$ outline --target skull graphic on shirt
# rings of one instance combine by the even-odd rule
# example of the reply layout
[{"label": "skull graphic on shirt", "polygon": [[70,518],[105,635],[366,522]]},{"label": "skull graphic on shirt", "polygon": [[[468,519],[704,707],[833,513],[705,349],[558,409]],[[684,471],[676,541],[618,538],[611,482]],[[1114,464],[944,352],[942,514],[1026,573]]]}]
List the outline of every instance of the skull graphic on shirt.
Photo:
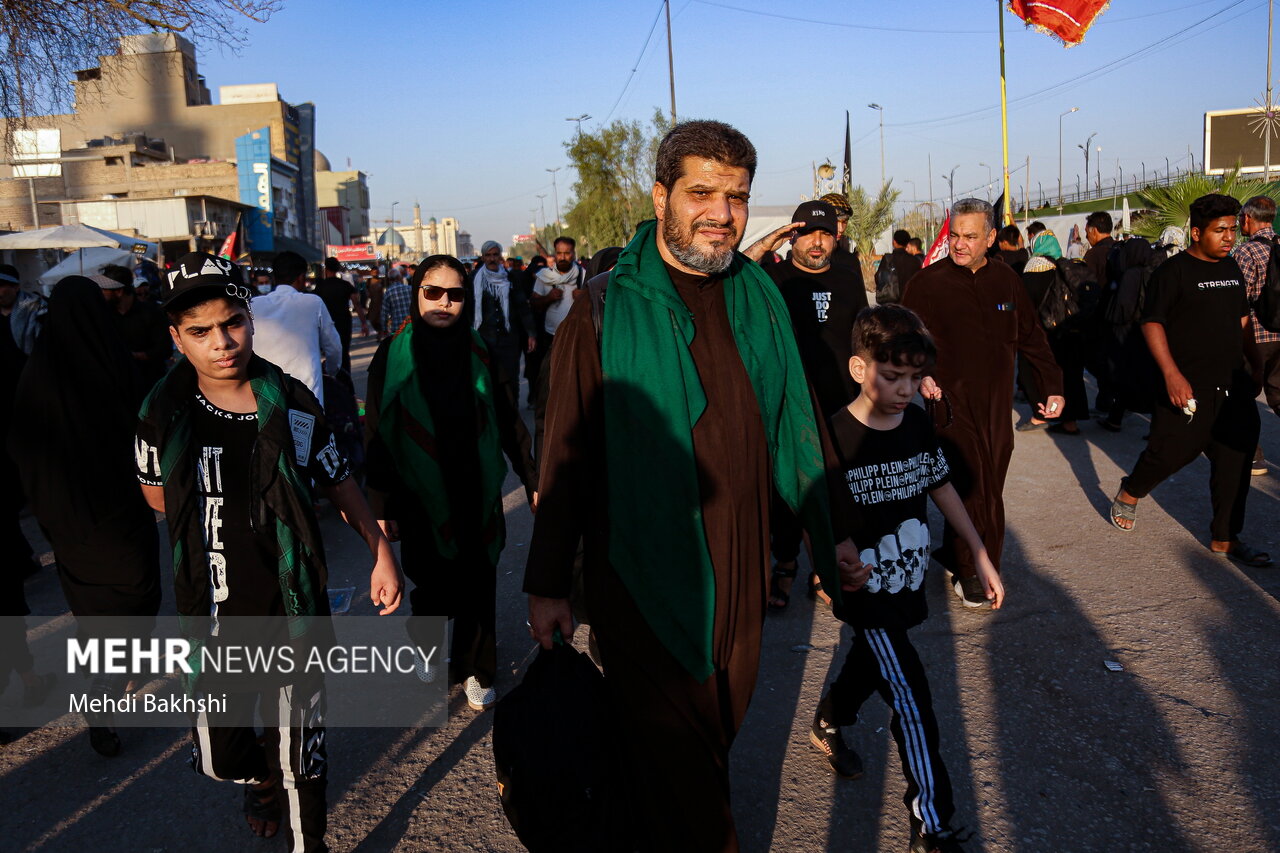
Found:
[{"label": "skull graphic on shirt", "polygon": [[861,562],[872,565],[872,570],[864,588],[871,593],[882,592],[897,593],[904,589],[917,590],[921,586],[930,555],[930,539],[928,527],[918,519],[910,518],[900,524],[895,532],[882,537],[874,548],[863,549],[860,554]]}]

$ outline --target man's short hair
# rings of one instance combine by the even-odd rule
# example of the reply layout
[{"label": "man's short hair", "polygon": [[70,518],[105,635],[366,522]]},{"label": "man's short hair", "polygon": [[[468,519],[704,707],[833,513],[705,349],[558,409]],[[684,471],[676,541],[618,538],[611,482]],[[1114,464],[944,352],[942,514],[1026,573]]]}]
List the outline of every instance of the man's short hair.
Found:
[{"label": "man's short hair", "polygon": [[897,245],[905,247],[911,238],[909,232],[902,229],[898,229],[893,232],[892,238],[892,242]]},{"label": "man's short hair", "polygon": [[950,213],[952,218],[962,215],[975,214],[982,214],[986,217],[988,231],[995,229],[995,213],[992,204],[982,199],[972,198],[965,198],[955,202]]},{"label": "man's short hair", "polygon": [[1033,221],[1027,228],[1027,237],[1028,241],[1033,241],[1036,236],[1045,231],[1048,230],[1042,221]]},{"label": "man's short hair", "polygon": [[749,181],[753,181],[757,166],[756,149],[744,134],[726,123],[706,120],[680,122],[670,130],[660,143],[656,158],[656,181],[670,191],[683,173],[684,159],[691,156],[707,158],[732,167],[744,168],[748,171]]},{"label": "man's short hair", "polygon": [[932,337],[917,314],[909,309],[896,303],[864,308],[857,315],[851,335],[852,354],[865,360],[921,368],[931,367],[936,361],[937,349]]},{"label": "man's short hair", "polygon": [[563,243],[568,245],[570,249],[576,251],[576,240],[573,238],[566,235],[563,235],[556,238],[553,242],[553,247]]},{"label": "man's short hair", "polygon": [[1274,222],[1277,206],[1274,200],[1266,196],[1254,196],[1246,201],[1241,210],[1242,215],[1264,224],[1270,224]]},{"label": "man's short hair", "polygon": [[133,287],[134,277],[132,271],[125,267],[120,265],[106,265],[102,271],[102,275],[114,281],[119,283],[128,291],[132,291]]},{"label": "man's short hair", "polygon": [[327,272],[335,274],[341,272],[342,269],[341,264],[336,257],[326,257],[324,263],[324,265]]},{"label": "man's short hair", "polygon": [[1113,227],[1113,220],[1110,214],[1105,211],[1096,211],[1088,215],[1086,222],[1086,229],[1091,228],[1102,234],[1108,234],[1112,233]]},{"label": "man's short hair", "polygon": [[923,243],[921,238],[916,237],[910,239],[907,244],[909,246],[913,246],[919,250],[923,252]]},{"label": "man's short hair", "polygon": [[997,244],[1002,243],[1016,247],[1021,239],[1021,232],[1016,224],[1008,224],[1000,229],[997,236]]},{"label": "man's short hair", "polygon": [[1196,199],[1190,206],[1190,227],[1204,229],[1213,221],[1220,218],[1229,216],[1234,217],[1240,213],[1241,205],[1234,197],[1217,193],[1210,193]]},{"label": "man's short hair", "polygon": [[291,251],[285,251],[276,255],[272,263],[274,278],[277,283],[284,284],[292,284],[299,277],[305,274],[307,267],[306,261],[298,254]]}]

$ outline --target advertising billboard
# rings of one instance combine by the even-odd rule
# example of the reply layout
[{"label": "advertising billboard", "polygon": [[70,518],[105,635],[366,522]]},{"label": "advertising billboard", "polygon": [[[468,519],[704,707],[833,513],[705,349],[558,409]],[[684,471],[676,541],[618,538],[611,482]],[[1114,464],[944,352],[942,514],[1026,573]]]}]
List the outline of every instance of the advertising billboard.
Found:
[{"label": "advertising billboard", "polygon": [[373,243],[364,243],[355,245],[325,245],[325,251],[326,257],[334,257],[340,262],[370,262],[378,260]]},{"label": "advertising billboard", "polygon": [[[1264,168],[1265,141],[1262,133],[1265,128],[1264,116],[1260,107],[1206,112],[1204,122],[1204,151],[1203,160],[1206,174],[1219,175],[1240,163],[1242,173],[1261,173]],[[1274,174],[1280,164],[1280,136],[1273,136],[1271,147],[1271,167]]]},{"label": "advertising billboard", "polygon": [[240,201],[256,209],[245,218],[246,249],[251,252],[274,252],[274,234],[272,184],[271,133],[269,127],[265,127],[236,138],[236,151]]}]

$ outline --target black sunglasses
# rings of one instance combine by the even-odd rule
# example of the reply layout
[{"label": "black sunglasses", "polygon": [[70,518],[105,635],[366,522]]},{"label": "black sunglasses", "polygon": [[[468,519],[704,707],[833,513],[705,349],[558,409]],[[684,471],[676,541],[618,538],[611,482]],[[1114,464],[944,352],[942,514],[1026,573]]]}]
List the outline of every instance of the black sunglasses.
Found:
[{"label": "black sunglasses", "polygon": [[466,295],[466,289],[461,287],[451,288],[447,288],[430,285],[418,285],[415,287],[423,292],[428,301],[439,301],[447,295],[450,302],[461,302],[465,301]]}]

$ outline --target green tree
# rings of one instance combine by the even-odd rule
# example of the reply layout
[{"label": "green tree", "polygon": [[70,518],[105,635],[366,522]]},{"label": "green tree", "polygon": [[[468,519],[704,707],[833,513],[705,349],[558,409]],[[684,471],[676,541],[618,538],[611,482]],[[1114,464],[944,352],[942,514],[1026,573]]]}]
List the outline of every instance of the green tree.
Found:
[{"label": "green tree", "polygon": [[872,198],[862,186],[856,186],[849,191],[848,197],[852,210],[846,229],[846,234],[858,249],[863,269],[863,280],[869,286],[874,288],[874,266],[872,257],[875,242],[894,222],[894,207],[901,193],[892,187],[892,178],[883,184],[877,196]]},{"label": "green tree", "polygon": [[572,187],[572,196],[566,203],[565,225],[563,232],[579,240],[579,253],[585,256],[609,246],[624,246],[640,222],[654,216],[651,198],[658,144],[671,127],[661,110],[656,110],[652,120],[647,126],[636,120],[616,120],[597,131],[577,133],[565,146],[577,177]]},{"label": "green tree", "polygon": [[1201,174],[1189,174],[1172,185],[1145,188],[1137,194],[1148,210],[1134,219],[1133,233],[1156,241],[1167,226],[1175,226],[1187,231],[1189,223],[1190,205],[1195,199],[1210,193],[1220,193],[1232,196],[1243,203],[1252,197],[1260,195],[1268,196],[1280,203],[1280,192],[1275,184],[1268,184],[1259,180],[1242,178],[1238,167],[1228,171],[1220,177]]}]

